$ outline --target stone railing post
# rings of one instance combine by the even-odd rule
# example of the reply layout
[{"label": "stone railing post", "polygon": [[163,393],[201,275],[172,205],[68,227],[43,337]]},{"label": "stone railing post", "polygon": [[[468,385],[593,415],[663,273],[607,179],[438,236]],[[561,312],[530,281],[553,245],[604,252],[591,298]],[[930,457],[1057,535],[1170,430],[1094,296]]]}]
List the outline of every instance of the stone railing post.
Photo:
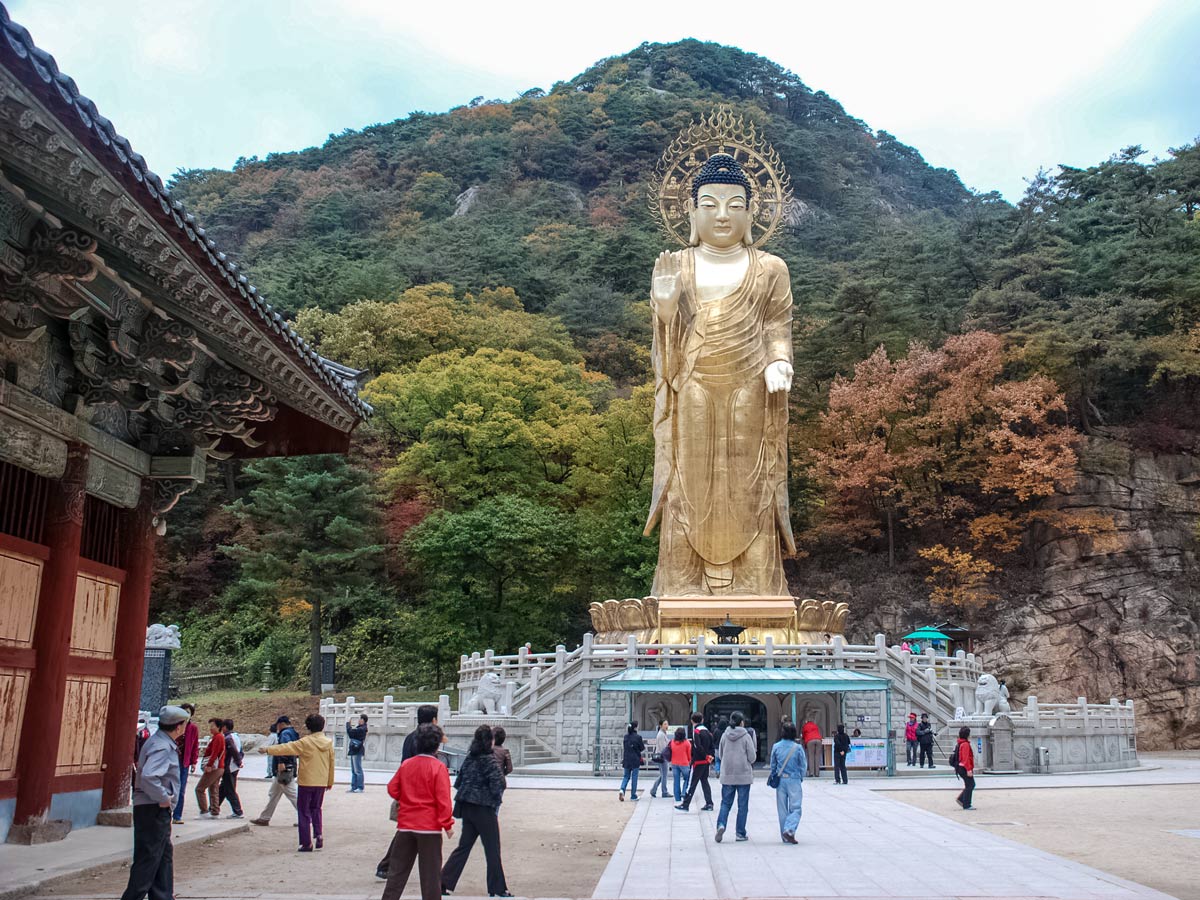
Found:
[{"label": "stone railing post", "polygon": [[518,676],[524,680],[528,666],[528,648],[523,645],[518,650]]},{"label": "stone railing post", "polygon": [[345,719],[341,724],[343,725],[347,722],[352,721],[353,711],[353,707],[356,701],[355,697],[348,695],[345,701]]},{"label": "stone railing post", "polygon": [[730,645],[731,655],[731,668],[736,670],[740,668],[739,649],[741,645],[735,644]]},{"label": "stone railing post", "polygon": [[503,682],[501,702],[501,714],[507,715],[511,715],[513,711],[513,701],[516,684],[513,680],[509,679]]},{"label": "stone railing post", "polygon": [[591,662],[593,650],[593,644],[594,638],[592,632],[586,632],[583,636],[581,659],[581,665],[584,681],[590,680]]},{"label": "stone railing post", "polygon": [[439,722],[446,722],[450,718],[451,712],[450,697],[445,694],[440,694],[438,700],[438,718]]},{"label": "stone railing post", "polygon": [[936,707],[936,695],[938,680],[937,671],[931,666],[925,670],[925,681],[928,692],[930,696],[932,706]]},{"label": "stone railing post", "polygon": [[636,636],[630,635],[627,640],[626,651],[626,667],[630,669],[637,667],[637,641]]},{"label": "stone railing post", "polygon": [[706,668],[706,636],[702,634],[697,636],[696,641],[697,668]]},{"label": "stone railing post", "polygon": [[878,672],[886,677],[888,669],[888,652],[885,635],[881,634],[876,634],[874,643],[875,645]]},{"label": "stone railing post", "polygon": [[774,669],[774,641],[773,636],[767,635],[765,639],[765,650],[764,665],[766,669]]},{"label": "stone railing post", "polygon": [[382,726],[385,728],[389,726],[392,715],[392,707],[394,703],[394,696],[389,694],[384,696],[381,710]]},{"label": "stone railing post", "polygon": [[530,700],[529,709],[532,711],[538,707],[538,698],[540,686],[541,674],[541,669],[535,667],[530,671],[529,688],[529,694]]},{"label": "stone railing post", "polygon": [[557,673],[556,682],[556,688],[561,690],[564,682],[564,675],[566,667],[566,660],[567,654],[565,645],[558,644],[555,649],[555,668]]},{"label": "stone railing post", "polygon": [[845,667],[844,651],[845,643],[843,635],[837,635],[833,637],[833,661],[835,669],[841,669]]}]

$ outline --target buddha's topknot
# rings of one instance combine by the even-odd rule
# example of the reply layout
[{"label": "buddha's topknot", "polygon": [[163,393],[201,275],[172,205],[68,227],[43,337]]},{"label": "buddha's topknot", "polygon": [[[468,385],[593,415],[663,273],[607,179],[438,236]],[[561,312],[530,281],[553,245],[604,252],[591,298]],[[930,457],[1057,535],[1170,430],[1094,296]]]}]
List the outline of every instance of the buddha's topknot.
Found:
[{"label": "buddha's topknot", "polygon": [[692,202],[697,202],[699,188],[706,184],[732,184],[744,186],[748,202],[752,197],[753,192],[750,180],[741,166],[734,157],[728,154],[718,153],[708,158],[694,178],[692,184]]}]

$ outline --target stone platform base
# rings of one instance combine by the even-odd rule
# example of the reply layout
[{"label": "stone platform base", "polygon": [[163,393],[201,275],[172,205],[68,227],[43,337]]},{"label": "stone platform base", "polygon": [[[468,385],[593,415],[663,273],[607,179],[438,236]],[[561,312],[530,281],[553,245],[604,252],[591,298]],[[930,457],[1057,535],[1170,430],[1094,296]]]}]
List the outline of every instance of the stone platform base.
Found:
[{"label": "stone platform base", "polygon": [[126,807],[117,809],[103,810],[99,812],[97,818],[97,825],[117,827],[132,827],[133,822],[132,815],[132,807]]},{"label": "stone platform base", "polygon": [[727,620],[744,628],[739,638],[742,644],[764,644],[769,636],[776,645],[823,644],[843,634],[848,608],[847,603],[780,596],[765,597],[731,595],[727,596],[663,597],[630,598],[591,604],[589,609],[597,643],[623,644],[631,637],[641,642],[667,644],[688,644],[702,636],[715,643],[713,627]]},{"label": "stone platform base", "polygon": [[49,820],[42,823],[31,825],[14,825],[10,827],[6,841],[11,844],[28,845],[35,845],[56,842],[65,839],[71,830],[72,826],[70,820]]}]

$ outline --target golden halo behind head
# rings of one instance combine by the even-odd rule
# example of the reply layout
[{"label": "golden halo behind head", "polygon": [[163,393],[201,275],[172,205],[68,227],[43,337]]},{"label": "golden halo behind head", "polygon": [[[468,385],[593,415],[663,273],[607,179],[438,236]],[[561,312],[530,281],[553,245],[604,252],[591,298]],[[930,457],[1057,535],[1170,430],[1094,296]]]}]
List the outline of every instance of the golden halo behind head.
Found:
[{"label": "golden halo behind head", "polygon": [[689,245],[689,211],[693,178],[711,155],[726,152],[739,162],[754,187],[751,205],[753,246],[760,246],[772,236],[783,218],[793,195],[785,168],[774,149],[758,136],[754,122],[749,122],[726,106],[720,106],[682,131],[664,152],[650,180],[649,205],[652,215],[667,236],[683,246]]}]

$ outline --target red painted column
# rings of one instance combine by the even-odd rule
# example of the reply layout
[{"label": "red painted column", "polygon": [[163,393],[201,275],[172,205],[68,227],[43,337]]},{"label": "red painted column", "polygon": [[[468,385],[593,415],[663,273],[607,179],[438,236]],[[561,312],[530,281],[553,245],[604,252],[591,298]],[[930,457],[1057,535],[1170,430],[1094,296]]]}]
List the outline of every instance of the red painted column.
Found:
[{"label": "red painted column", "polygon": [[34,632],[35,668],[31,677],[23,719],[16,770],[18,781],[13,830],[44,823],[49,809],[61,730],[83,520],[89,450],[85,444],[70,444],[64,477],[52,486],[48,500],[44,541],[50,552],[42,574]]},{"label": "red painted column", "polygon": [[120,528],[121,565],[127,574],[120,595],[114,647],[116,671],[111,684],[103,755],[104,775],[101,810],[123,809],[130,801],[132,765],[136,726],[140,699],[150,595],[157,541],[153,529],[152,484],[146,480],[139,505],[122,513]]}]

